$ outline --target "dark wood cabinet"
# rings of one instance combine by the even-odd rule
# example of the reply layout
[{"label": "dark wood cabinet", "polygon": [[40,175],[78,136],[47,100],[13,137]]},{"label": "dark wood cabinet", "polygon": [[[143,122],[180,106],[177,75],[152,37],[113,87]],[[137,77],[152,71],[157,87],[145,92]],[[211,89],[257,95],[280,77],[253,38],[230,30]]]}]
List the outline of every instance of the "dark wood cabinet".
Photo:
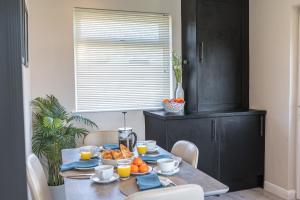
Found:
[{"label": "dark wood cabinet", "polygon": [[175,143],[180,140],[185,140],[193,142],[199,148],[199,157],[198,168],[213,177],[219,180],[223,183],[229,186],[230,190],[233,191],[255,187],[263,185],[264,167],[264,143],[265,139],[264,132],[265,111],[249,110],[244,111],[232,112],[209,112],[193,114],[168,114],[163,111],[151,112],[144,112],[146,123],[146,139],[157,140],[158,144],[167,149],[170,150]]},{"label": "dark wood cabinet", "polygon": [[230,185],[231,190],[239,190],[252,187],[263,186],[264,162],[264,125],[264,115],[260,114],[260,115],[239,116],[227,117],[218,118],[217,132],[219,133],[220,155],[220,168],[222,172],[219,180]]},{"label": "dark wood cabinet", "polygon": [[196,119],[182,120],[178,119],[174,120],[166,120],[165,124],[167,131],[165,132],[166,136],[167,144],[167,149],[170,151],[173,146],[177,141],[182,140],[193,141],[193,143],[198,144],[199,155],[206,155],[204,156],[200,156],[198,167],[207,173],[214,177],[220,177],[218,166],[218,145],[216,141],[216,137],[217,137],[214,126],[215,119],[211,118],[199,118],[201,119]]},{"label": "dark wood cabinet", "polygon": [[184,64],[183,71],[183,85],[186,95],[186,111],[190,113],[205,111],[215,111],[248,108],[248,16],[248,7],[247,0],[182,0],[182,48]]},{"label": "dark wood cabinet", "polygon": [[266,111],[249,110],[249,0],[181,0],[182,16],[182,47],[183,69],[183,83],[186,105],[185,110],[186,114],[168,114],[163,111],[149,112],[144,111],[146,126],[146,139],[154,139],[164,148],[170,150],[177,140],[187,140],[195,143],[199,150],[199,157],[198,168],[229,186],[231,191],[263,186],[264,170],[264,151],[265,143],[264,128]]}]

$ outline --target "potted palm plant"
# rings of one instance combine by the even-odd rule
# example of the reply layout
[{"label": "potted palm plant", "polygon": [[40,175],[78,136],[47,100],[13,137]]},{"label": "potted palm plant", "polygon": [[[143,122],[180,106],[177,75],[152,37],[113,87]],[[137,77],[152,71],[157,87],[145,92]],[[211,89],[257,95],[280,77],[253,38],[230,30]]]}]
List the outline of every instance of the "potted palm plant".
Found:
[{"label": "potted palm plant", "polygon": [[41,159],[45,159],[47,163],[48,175],[48,185],[53,187],[49,187],[54,197],[55,196],[59,195],[57,190],[58,186],[64,185],[63,178],[59,175],[60,170],[60,166],[62,163],[61,150],[68,148],[74,148],[76,144],[76,138],[86,135],[88,133],[87,129],[83,128],[79,128],[74,125],[75,122],[80,124],[81,123],[86,126],[93,127],[98,127],[95,123],[90,120],[79,115],[75,115],[68,113],[65,109],[53,95],[47,95],[46,98],[42,98],[38,97],[32,101],[33,111],[33,126],[32,149],[35,154]]}]

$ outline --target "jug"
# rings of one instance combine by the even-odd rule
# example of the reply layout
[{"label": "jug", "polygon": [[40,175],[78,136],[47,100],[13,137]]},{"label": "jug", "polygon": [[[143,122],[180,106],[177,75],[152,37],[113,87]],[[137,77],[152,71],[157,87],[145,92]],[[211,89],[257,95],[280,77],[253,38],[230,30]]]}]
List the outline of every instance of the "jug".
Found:
[{"label": "jug", "polygon": [[126,146],[132,153],[134,148],[136,146],[137,140],[137,134],[132,131],[133,129],[129,127],[126,127],[126,116],[127,112],[122,112],[124,116],[124,127],[118,129],[118,133],[119,145],[122,144]]},{"label": "jug", "polygon": [[127,127],[122,127],[124,128],[119,128],[118,131],[119,145],[122,144],[126,146],[132,153],[133,151],[133,150],[136,145],[137,139],[137,135],[132,130],[134,129]]}]

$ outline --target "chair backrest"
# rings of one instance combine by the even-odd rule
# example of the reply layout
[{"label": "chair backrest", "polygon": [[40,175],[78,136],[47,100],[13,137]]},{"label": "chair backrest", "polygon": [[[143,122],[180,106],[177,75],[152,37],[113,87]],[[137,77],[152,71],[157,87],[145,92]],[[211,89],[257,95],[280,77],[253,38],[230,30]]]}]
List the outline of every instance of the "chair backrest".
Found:
[{"label": "chair backrest", "polygon": [[102,146],[103,144],[107,144],[118,143],[118,132],[116,131],[100,131],[96,132],[90,133],[85,136],[83,140],[83,145],[87,146]]},{"label": "chair backrest", "polygon": [[188,185],[184,185],[164,188],[151,190],[140,192],[135,193],[127,197],[126,200],[204,200],[204,194],[203,189],[199,185],[189,184]]},{"label": "chair backrest", "polygon": [[28,156],[26,165],[27,167],[27,179],[31,194],[33,200],[50,200],[52,199],[45,174],[44,173],[43,168],[38,158],[34,154],[30,154],[32,155]]},{"label": "chair backrest", "polygon": [[196,145],[191,142],[183,140],[182,140],[175,143],[171,151],[171,153],[182,158],[185,161],[191,165],[195,168],[197,168],[198,163],[198,159],[199,151]]}]

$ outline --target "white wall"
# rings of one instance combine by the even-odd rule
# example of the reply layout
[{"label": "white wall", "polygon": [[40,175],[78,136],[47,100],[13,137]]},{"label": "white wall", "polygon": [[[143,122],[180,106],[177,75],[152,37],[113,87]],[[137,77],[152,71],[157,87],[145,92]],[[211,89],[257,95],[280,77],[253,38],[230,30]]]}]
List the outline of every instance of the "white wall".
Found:
[{"label": "white wall", "polygon": [[296,102],[297,70],[297,40],[299,36],[297,33],[297,8],[300,4],[300,0],[250,0],[250,107],[267,110],[266,133],[266,155],[265,178],[266,182],[274,184],[290,194],[294,193],[295,185],[295,122]]},{"label": "white wall", "polygon": [[[30,60],[32,73],[31,77],[32,83],[32,97],[43,96],[47,94],[54,94],[69,111],[75,111],[74,70],[73,45],[72,14],[74,7],[94,8],[120,10],[139,11],[165,13],[170,13],[173,20],[173,47],[181,54],[181,7],[180,0],[30,0],[30,31],[29,35],[30,49]],[[122,126],[122,117],[121,112],[101,112],[99,113],[85,113],[84,116],[89,117],[100,125],[100,130],[105,130],[116,129]],[[140,139],[144,139],[144,118],[141,111],[132,111],[128,113],[128,125],[134,128]]]},{"label": "white wall", "polygon": [[[300,5],[300,0],[250,0],[250,108],[264,109],[268,110],[266,125],[266,158],[265,177],[266,181],[276,185],[285,190],[290,191],[295,188],[295,147],[294,143],[295,133],[294,127],[295,95],[295,64],[293,60],[293,24],[294,7]],[[31,0],[30,11],[30,53],[32,89],[32,97],[43,96],[47,94],[54,94],[69,111],[73,111],[75,107],[74,92],[74,74],[72,32],[72,7],[100,8],[124,10],[171,13],[173,20],[173,45],[180,54],[181,45],[180,14],[180,0]],[[99,123],[102,130],[107,129],[115,129],[122,126],[122,117],[120,112],[104,112],[84,114]],[[128,116],[128,122],[139,135],[140,139],[144,139],[144,120],[141,111],[131,111]]]}]

